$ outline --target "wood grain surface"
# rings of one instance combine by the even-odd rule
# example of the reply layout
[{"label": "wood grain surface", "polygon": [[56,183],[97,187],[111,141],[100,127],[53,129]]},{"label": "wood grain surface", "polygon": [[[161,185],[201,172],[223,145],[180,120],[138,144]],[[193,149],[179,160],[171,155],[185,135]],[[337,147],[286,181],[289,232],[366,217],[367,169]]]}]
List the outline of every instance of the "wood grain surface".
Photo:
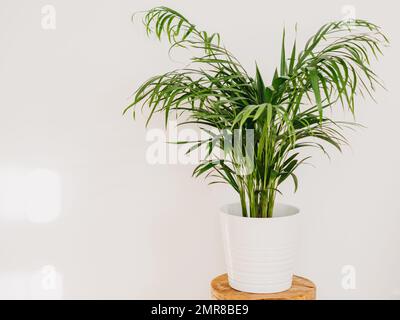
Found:
[{"label": "wood grain surface", "polygon": [[257,293],[249,293],[238,291],[230,287],[227,274],[223,274],[213,279],[211,283],[211,290],[212,298],[218,300],[316,300],[316,288],[313,282],[305,278],[297,276],[294,276],[292,286],[289,290],[283,292],[263,294]]}]

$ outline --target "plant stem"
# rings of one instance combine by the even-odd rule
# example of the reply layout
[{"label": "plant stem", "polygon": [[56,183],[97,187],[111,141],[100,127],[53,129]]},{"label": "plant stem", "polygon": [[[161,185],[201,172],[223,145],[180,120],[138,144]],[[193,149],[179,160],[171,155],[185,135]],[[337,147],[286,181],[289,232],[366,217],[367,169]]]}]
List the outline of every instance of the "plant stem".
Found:
[{"label": "plant stem", "polygon": [[240,198],[242,210],[242,216],[244,217],[248,217],[246,201],[246,199],[245,193],[242,187],[240,190]]}]

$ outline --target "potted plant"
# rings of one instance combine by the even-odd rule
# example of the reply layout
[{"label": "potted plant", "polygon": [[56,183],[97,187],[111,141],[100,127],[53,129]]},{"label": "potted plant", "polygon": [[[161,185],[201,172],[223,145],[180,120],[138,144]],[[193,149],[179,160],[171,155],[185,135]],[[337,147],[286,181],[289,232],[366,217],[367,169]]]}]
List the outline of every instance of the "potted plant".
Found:
[{"label": "potted plant", "polygon": [[331,145],[339,150],[346,140],[342,130],[356,123],[337,121],[329,117],[326,111],[339,104],[354,114],[356,95],[371,95],[376,87],[382,83],[371,69],[370,56],[378,57],[382,47],[389,42],[377,25],[364,20],[337,21],[325,24],[307,42],[302,50],[297,51],[296,41],[289,52],[285,47],[285,32],[283,36],[280,64],[268,84],[256,65],[254,78],[245,69],[229,50],[222,45],[219,34],[201,31],[178,12],[166,7],[157,7],[146,12],[143,19],[147,33],[169,40],[171,48],[190,48],[193,55],[190,66],[156,76],[143,83],[135,93],[131,104],[123,112],[132,110],[135,115],[136,106],[140,105],[149,107],[148,123],[155,113],[164,113],[166,125],[170,115],[174,112],[182,124],[194,124],[209,133],[208,138],[193,142],[188,152],[206,146],[207,155],[194,171],[196,177],[205,174],[216,179],[210,183],[227,183],[238,193],[238,203],[230,204],[222,209],[221,216],[225,253],[230,286],[241,291],[267,293],[287,290],[291,286],[293,271],[293,262],[297,238],[299,210],[292,206],[276,203],[275,199],[281,185],[291,178],[297,191],[298,181],[294,171],[309,158],[303,155],[307,148],[317,147],[326,154],[325,145]]}]

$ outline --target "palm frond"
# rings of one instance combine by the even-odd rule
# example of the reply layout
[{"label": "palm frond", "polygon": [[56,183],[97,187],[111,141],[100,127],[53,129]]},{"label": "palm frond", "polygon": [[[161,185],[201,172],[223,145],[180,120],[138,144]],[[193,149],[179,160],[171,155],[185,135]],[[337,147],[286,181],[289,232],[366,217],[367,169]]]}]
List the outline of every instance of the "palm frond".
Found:
[{"label": "palm frond", "polygon": [[[299,181],[294,171],[310,157],[301,156],[303,148],[317,148],[327,155],[326,145],[330,145],[340,151],[347,142],[343,130],[353,124],[333,120],[326,116],[326,109],[340,104],[355,114],[355,99],[358,94],[372,96],[376,87],[384,85],[372,69],[371,56],[378,58],[388,40],[377,25],[364,20],[341,21],[328,23],[321,27],[306,43],[303,50],[299,51],[295,40],[290,52],[286,53],[285,30],[282,37],[280,64],[268,85],[257,66],[253,79],[234,55],[223,46],[220,35],[200,30],[179,12],[166,7],[156,7],[146,12],[143,21],[147,34],[154,34],[160,40],[166,38],[170,45],[170,50],[177,48],[188,48],[194,51],[190,66],[153,77],[141,85],[135,92],[132,103],[123,111],[135,113],[137,106],[149,109],[147,125],[155,113],[163,113],[167,126],[170,113],[176,113],[181,124],[196,124],[211,135],[207,139],[181,142],[191,144],[188,154],[205,145],[208,152],[203,162],[196,167],[193,173],[195,177],[203,176],[214,179],[211,183],[227,183],[238,193],[242,206],[243,215],[251,217],[272,217],[275,199],[281,184],[291,178],[297,191]],[[214,152],[221,151],[224,156],[218,159],[208,159]],[[247,134],[251,130],[253,140],[248,142]]]}]

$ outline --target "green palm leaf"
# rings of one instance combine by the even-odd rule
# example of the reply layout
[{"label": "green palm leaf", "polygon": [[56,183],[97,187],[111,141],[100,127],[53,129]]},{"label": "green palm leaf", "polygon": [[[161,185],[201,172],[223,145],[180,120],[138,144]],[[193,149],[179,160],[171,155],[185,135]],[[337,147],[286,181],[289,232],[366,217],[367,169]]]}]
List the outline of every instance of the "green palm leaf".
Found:
[{"label": "green palm leaf", "polygon": [[[193,56],[188,67],[156,76],[143,83],[136,91],[131,102],[124,112],[132,111],[133,116],[138,106],[149,109],[148,124],[156,113],[163,113],[167,126],[170,113],[175,113],[182,124],[197,124],[205,131],[210,133],[210,138],[197,141],[180,141],[181,144],[191,143],[188,154],[206,144],[207,156],[194,170],[193,175],[214,178],[211,183],[227,183],[238,193],[242,206],[243,215],[250,217],[272,217],[275,199],[281,185],[291,176],[296,191],[299,183],[294,171],[310,157],[302,157],[303,148],[317,148],[328,155],[326,145],[330,145],[340,151],[347,142],[342,130],[356,123],[347,123],[327,118],[325,110],[340,104],[355,114],[355,102],[357,94],[373,96],[374,89],[383,84],[371,67],[372,57],[378,58],[388,40],[377,25],[364,20],[340,21],[324,24],[308,41],[300,52],[295,40],[289,57],[286,56],[285,30],[282,37],[280,64],[268,84],[256,64],[254,79],[250,76],[235,56],[223,46],[219,34],[203,31],[178,12],[166,7],[156,7],[146,12],[143,21],[147,33],[161,40],[165,38],[170,43],[170,51],[179,48],[192,49]],[[223,150],[224,158],[212,161],[207,157],[217,150]],[[255,139],[249,144],[245,135],[250,129]]]}]

